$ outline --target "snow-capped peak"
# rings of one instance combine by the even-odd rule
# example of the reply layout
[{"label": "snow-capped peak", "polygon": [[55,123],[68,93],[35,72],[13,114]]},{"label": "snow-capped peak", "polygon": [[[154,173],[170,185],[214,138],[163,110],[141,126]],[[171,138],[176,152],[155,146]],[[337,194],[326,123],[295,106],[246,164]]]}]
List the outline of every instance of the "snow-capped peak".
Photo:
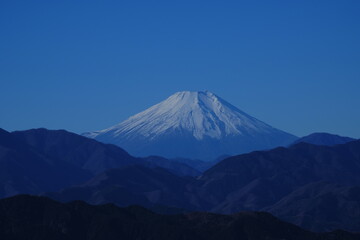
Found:
[{"label": "snow-capped peak", "polygon": [[205,91],[194,92],[188,91],[184,91],[175,93],[165,100],[145,110],[114,126],[107,129],[89,134],[88,137],[94,138],[102,134],[110,134],[114,137],[120,136],[131,139],[134,136],[138,137],[141,136],[148,139],[154,139],[161,135],[173,132],[184,132],[192,134],[196,139],[200,140],[206,137],[216,139],[220,139],[226,136],[247,135],[254,133],[268,133],[276,129],[248,115],[211,92]]}]

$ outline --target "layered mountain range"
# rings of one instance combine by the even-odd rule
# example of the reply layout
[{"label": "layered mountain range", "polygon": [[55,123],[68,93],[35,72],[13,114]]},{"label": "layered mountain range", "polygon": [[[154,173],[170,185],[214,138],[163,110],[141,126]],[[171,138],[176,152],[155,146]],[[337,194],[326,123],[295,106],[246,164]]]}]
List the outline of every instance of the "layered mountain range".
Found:
[{"label": "layered mountain range", "polygon": [[36,129],[25,131],[8,132],[0,128],[0,197],[10,196],[20,193],[31,193],[36,194],[47,191],[57,191],[63,188],[85,182],[93,177],[97,174],[109,169],[118,168],[130,165],[140,165],[150,168],[163,167],[175,174],[182,175],[196,176],[200,174],[199,171],[181,162],[169,161],[160,157],[135,158],[122,149],[114,145],[101,143],[91,139],[72,133],[62,130],[51,131],[44,129]]},{"label": "layered mountain range", "polygon": [[315,231],[329,231],[337,229],[343,229],[351,231],[360,231],[360,223],[358,217],[360,206],[360,174],[360,140],[333,146],[321,146],[302,142],[286,148],[281,147],[266,151],[258,151],[226,158],[202,173],[185,163],[158,157],[138,158],[132,156],[122,149],[114,145],[101,143],[94,140],[64,131],[52,131],[44,129],[35,129],[30,131],[12,132],[0,131],[0,189],[1,197],[11,196],[21,193],[42,194],[63,202],[82,200],[92,204],[114,203],[119,206],[138,204],[162,213],[179,213],[195,211],[207,211],[219,213],[231,214],[241,211],[267,211],[282,219]]},{"label": "layered mountain range", "polygon": [[[247,114],[210,92],[179,92],[160,103],[110,128],[100,131],[87,133],[82,136],[63,130],[36,129],[10,132],[0,129],[0,198],[9,197],[19,194],[30,194],[50,197],[59,203],[43,197],[17,196],[0,201],[0,238],[12,239],[65,239],[97,239],[101,236],[137,239],[233,239],[359,239],[358,235],[339,231],[326,234],[316,234],[282,222],[269,214],[308,230],[327,232],[338,229],[360,232],[360,140],[326,133],[316,133],[300,138],[277,129]],[[136,204],[148,208],[151,212],[140,207],[121,208]],[[175,216],[166,216],[160,214],[178,214]],[[265,211],[269,213],[259,213],[254,211]],[[97,205],[103,206],[90,206],[85,203]]]},{"label": "layered mountain range", "polygon": [[293,142],[296,138],[295,136],[275,128],[245,113],[211,92],[192,92],[186,91],[176,93],[165,100],[137,114],[122,122],[104,130],[86,133],[83,135],[105,143],[118,145],[133,155],[140,156],[158,155],[169,158],[186,158],[208,160],[213,160],[222,155],[233,155],[257,150],[268,149],[279,146],[284,146]]}]

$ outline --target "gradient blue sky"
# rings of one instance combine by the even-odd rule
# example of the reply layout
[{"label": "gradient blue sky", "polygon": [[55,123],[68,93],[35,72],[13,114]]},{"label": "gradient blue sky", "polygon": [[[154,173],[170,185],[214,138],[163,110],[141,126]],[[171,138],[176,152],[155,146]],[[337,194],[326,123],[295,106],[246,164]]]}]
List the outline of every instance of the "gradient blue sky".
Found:
[{"label": "gradient blue sky", "polygon": [[216,94],[253,116],[271,125],[299,136],[318,131],[328,132],[360,138],[360,0],[264,1],[73,1],[0,1],[0,127],[10,131],[41,127],[70,130],[78,133],[106,128],[164,99],[175,92],[185,90],[208,90]]}]

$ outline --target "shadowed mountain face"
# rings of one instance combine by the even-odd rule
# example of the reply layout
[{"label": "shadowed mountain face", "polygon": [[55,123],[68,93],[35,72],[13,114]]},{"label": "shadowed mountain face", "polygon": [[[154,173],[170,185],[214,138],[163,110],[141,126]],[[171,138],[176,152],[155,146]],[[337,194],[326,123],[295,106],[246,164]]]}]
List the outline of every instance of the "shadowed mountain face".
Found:
[{"label": "shadowed mountain face", "polygon": [[58,193],[52,193],[47,195],[53,198],[65,202],[73,200],[83,200],[89,203],[94,204],[114,203],[120,206],[126,206],[136,204],[148,207],[152,207],[156,205],[164,205],[172,207],[191,208],[186,195],[186,186],[195,179],[177,176],[161,168],[152,169],[141,166],[129,166],[119,169],[115,169],[109,170],[95,177],[84,185],[66,189]]},{"label": "shadowed mountain face", "polygon": [[300,187],[310,183],[323,180],[344,185],[360,185],[360,141],[355,141],[342,145],[338,145],[333,147],[319,146],[304,143],[298,144],[289,148],[279,148],[272,150],[241,155],[229,158],[224,160],[204,173],[196,183],[200,194],[211,200],[213,206],[212,210],[226,213],[235,212],[241,210],[249,210],[260,209],[275,203],[288,194]]},{"label": "shadowed mountain face", "polygon": [[131,117],[123,122],[104,130],[86,133],[83,135],[102,142],[115,144],[125,149],[136,156],[158,155],[169,158],[181,158],[200,159],[209,161],[225,154],[230,155],[288,145],[295,140],[295,136],[274,128],[255,118],[250,116],[214,94],[209,92],[190,92],[186,91],[176,93],[160,103],[155,105],[148,109]]},{"label": "shadowed mountain face", "polygon": [[[116,146],[99,143],[93,140],[63,131],[50,131],[42,129],[10,133],[0,130],[0,193],[2,197],[22,193],[53,192],[48,195],[61,201],[82,200],[97,204],[113,202],[120,206],[125,206],[136,203],[153,209],[161,207],[163,212],[167,212],[166,206],[170,207],[171,212],[184,212],[183,209],[212,211],[222,213],[232,213],[244,210],[267,210],[283,218],[307,228],[317,230],[341,228],[360,231],[360,223],[354,220],[350,223],[346,216],[352,219],[351,213],[356,213],[356,190],[360,183],[360,140],[330,147],[302,143],[286,148],[279,148],[268,151],[257,152],[231,157],[223,160],[198,177],[183,177],[194,170],[178,161],[174,166],[173,162],[160,157],[134,158]],[[327,222],[326,210],[313,209],[312,206],[328,206],[333,209],[331,222]],[[311,184],[326,180],[330,185],[313,188]],[[332,202],[324,201],[328,195],[334,196]],[[305,218],[299,217],[305,212],[309,217]],[[108,169],[104,172],[98,173],[99,169]],[[164,166],[167,170],[157,167]],[[322,187],[329,191],[322,191]],[[351,187],[351,191],[346,188]]]},{"label": "shadowed mountain face", "polygon": [[[210,211],[221,213],[232,213],[244,210],[264,210],[271,211],[290,221],[315,230],[345,228],[347,223],[337,211],[342,211],[341,207],[331,206],[337,209],[333,211],[334,217],[338,219],[334,224],[327,228],[316,222],[321,216],[316,216],[315,212],[309,212],[309,222],[301,221],[291,218],[291,214],[300,214],[307,209],[288,207],[284,207],[284,212],[275,211],[276,204],[297,190],[309,184],[320,181],[326,181],[347,186],[360,185],[360,141],[356,141],[332,147],[320,146],[302,143],[288,148],[278,148],[270,151],[258,152],[236,156],[223,160],[196,179],[177,177],[171,176],[169,172],[165,174],[165,170],[147,169],[133,166],[126,169],[119,169],[111,173],[107,172],[98,176],[86,184],[49,195],[54,198],[64,201],[80,199],[93,203],[102,203],[113,202],[122,206],[134,201],[145,206],[152,206],[158,204],[165,205],[176,208]],[[360,231],[360,225],[355,222],[348,229]],[[80,198],[77,194],[85,192]],[[338,190],[333,194],[341,194]],[[304,195],[303,199],[310,198]],[[310,199],[308,205],[312,204]]]},{"label": "shadowed mountain face", "polygon": [[80,201],[62,204],[49,199],[22,195],[11,198],[0,200],[0,239],[55,240],[90,240],[133,239],[180,240],[184,239],[191,240],[233,240],[237,239],[258,240],[279,240],[283,239],[292,240],[355,240],[360,239],[359,235],[340,231],[319,234],[306,231],[291,224],[285,223],[266,213],[249,212],[230,215],[219,215],[207,213],[193,213],[178,215],[159,215],[140,207],[119,208],[112,205],[92,206]]},{"label": "shadowed mountain face", "polygon": [[130,155],[125,151],[118,147],[108,144],[102,144],[94,140],[88,139],[76,134],[71,133],[63,130],[58,130],[54,131],[43,129],[31,129],[33,130],[13,132],[12,135],[20,141],[24,142],[32,147],[41,154],[48,156],[59,161],[70,163],[82,169],[87,170],[93,174],[102,172],[107,169],[116,168],[136,163],[138,160]]},{"label": "shadowed mountain face", "polygon": [[137,165],[142,165],[147,167],[150,168],[156,168],[160,167],[166,169],[171,172],[177,175],[182,176],[199,176],[206,169],[210,168],[212,162],[205,162],[201,161],[202,165],[199,166],[195,164],[193,160],[189,160],[187,159],[182,161],[178,160],[172,160],[157,156],[148,156],[150,157],[140,158],[141,159],[143,163]]},{"label": "shadowed mountain face", "polygon": [[282,219],[294,223],[307,229],[319,231],[326,231],[336,229],[342,229],[350,231],[359,231],[360,221],[360,186],[347,187],[327,182],[319,182],[306,185],[296,190],[282,199],[274,205],[264,209]]},{"label": "shadowed mountain face", "polygon": [[62,130],[33,129],[26,131],[19,131],[11,133],[15,137],[29,145],[42,154],[58,160],[73,164],[80,168],[88,171],[93,174],[97,174],[109,169],[118,168],[130,165],[143,165],[150,168],[159,167],[165,168],[176,174],[188,176],[195,176],[200,175],[200,172],[191,167],[186,164],[175,161],[169,161],[161,157],[154,156],[141,158],[135,158],[119,147],[111,144],[104,144],[94,140],[72,133]]},{"label": "shadowed mountain face", "polygon": [[294,145],[301,142],[308,143],[316,145],[332,146],[340,144],[344,144],[348,142],[356,140],[356,139],[341,136],[327,133],[315,133],[308,135],[309,136],[302,137],[296,140],[293,144]]},{"label": "shadowed mountain face", "polygon": [[38,194],[44,192],[48,192],[57,191],[64,188],[83,183],[90,179],[96,174],[98,174],[108,169],[117,168],[133,165],[141,165],[150,168],[164,167],[173,173],[181,175],[188,175],[195,176],[200,174],[200,172],[183,163],[171,161],[158,157],[136,158],[131,156],[123,150],[115,145],[105,144],[62,130],[52,131],[44,129],[36,129],[25,131],[21,131],[10,133],[0,129],[0,197],[4,197],[22,193]]},{"label": "shadowed mountain face", "polygon": [[65,187],[80,183],[92,177],[92,175],[87,171],[79,168],[73,164],[49,157],[37,151],[29,145],[4,130],[0,129],[0,197],[9,196],[20,193],[38,193],[46,191],[55,191]]}]

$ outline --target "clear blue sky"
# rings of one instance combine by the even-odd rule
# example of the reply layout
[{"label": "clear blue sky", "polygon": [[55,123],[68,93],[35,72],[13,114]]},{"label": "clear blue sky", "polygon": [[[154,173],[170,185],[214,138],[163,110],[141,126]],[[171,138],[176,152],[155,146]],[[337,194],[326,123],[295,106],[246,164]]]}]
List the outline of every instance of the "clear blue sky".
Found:
[{"label": "clear blue sky", "polygon": [[10,131],[41,127],[81,132],[106,128],[164,99],[175,92],[185,90],[210,90],[249,114],[276,127],[300,136],[317,131],[322,131],[360,138],[360,0],[264,1],[164,1],[77,1],[20,1],[0,1],[0,127]]}]

